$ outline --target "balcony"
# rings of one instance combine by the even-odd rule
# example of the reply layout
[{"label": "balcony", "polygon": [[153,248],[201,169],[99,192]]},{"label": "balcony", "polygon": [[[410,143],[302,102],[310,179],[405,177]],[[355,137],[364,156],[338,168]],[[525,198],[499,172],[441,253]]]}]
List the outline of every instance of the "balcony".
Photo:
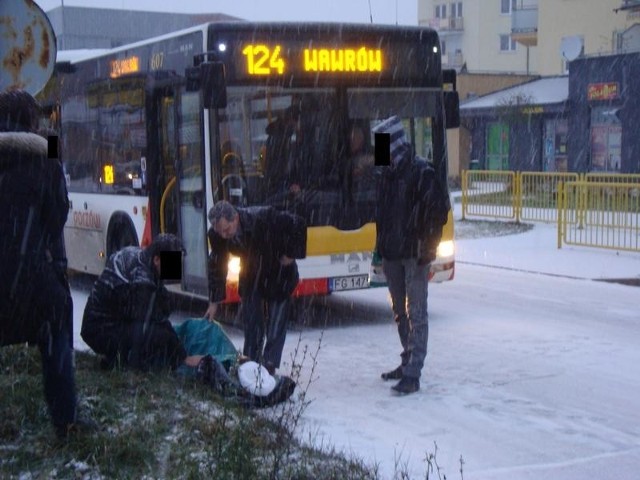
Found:
[{"label": "balcony", "polygon": [[433,28],[442,33],[447,32],[459,32],[463,31],[463,17],[451,17],[447,18],[435,18],[429,19],[429,26]]},{"label": "balcony", "polygon": [[640,0],[623,0],[623,2],[621,6],[614,10],[617,12],[620,11],[627,11],[636,12],[640,11]]},{"label": "balcony", "polygon": [[455,51],[457,52],[448,53],[442,57],[443,68],[453,68],[457,69],[461,67],[464,63],[464,59],[463,55],[461,51]]},{"label": "balcony", "polygon": [[533,5],[529,6],[520,6],[512,12],[511,38],[517,42],[529,47],[537,45],[538,21],[538,9],[537,5]]}]

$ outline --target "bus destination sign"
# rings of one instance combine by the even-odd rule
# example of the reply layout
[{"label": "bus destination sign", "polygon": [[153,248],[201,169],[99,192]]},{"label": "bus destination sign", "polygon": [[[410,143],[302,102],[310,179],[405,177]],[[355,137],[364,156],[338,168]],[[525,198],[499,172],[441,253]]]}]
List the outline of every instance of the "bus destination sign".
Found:
[{"label": "bus destination sign", "polygon": [[132,73],[136,73],[140,71],[140,62],[138,56],[133,55],[129,57],[121,59],[114,59],[110,61],[110,78],[117,78],[123,75],[131,74]]},{"label": "bus destination sign", "polygon": [[257,24],[241,25],[212,24],[209,34],[209,51],[214,59],[225,64],[225,76],[229,85],[241,84],[271,83],[293,86],[348,85],[441,86],[441,61],[437,34],[431,30],[409,27],[400,30],[380,27],[363,28],[353,25],[309,24],[294,26],[285,24],[266,26]]},{"label": "bus destination sign", "polygon": [[247,44],[241,51],[245,58],[245,74],[253,76],[285,75],[288,71],[288,64],[295,61],[292,71],[315,72],[321,72],[370,73],[383,71],[383,49],[372,49],[364,46],[357,48],[304,48],[302,54],[285,59],[282,46],[278,44],[272,46],[265,44]]}]

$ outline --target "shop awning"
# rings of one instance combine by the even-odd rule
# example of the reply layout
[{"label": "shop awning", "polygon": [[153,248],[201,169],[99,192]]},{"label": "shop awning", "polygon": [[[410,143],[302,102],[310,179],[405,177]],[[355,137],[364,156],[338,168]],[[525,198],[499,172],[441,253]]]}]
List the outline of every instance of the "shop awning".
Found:
[{"label": "shop awning", "polygon": [[495,110],[509,107],[526,108],[532,108],[532,113],[539,113],[556,111],[563,109],[568,99],[569,91],[569,76],[553,76],[530,81],[519,85],[498,91],[482,96],[462,101],[460,107],[460,113],[462,117],[470,117],[480,115],[489,115],[494,114]]}]

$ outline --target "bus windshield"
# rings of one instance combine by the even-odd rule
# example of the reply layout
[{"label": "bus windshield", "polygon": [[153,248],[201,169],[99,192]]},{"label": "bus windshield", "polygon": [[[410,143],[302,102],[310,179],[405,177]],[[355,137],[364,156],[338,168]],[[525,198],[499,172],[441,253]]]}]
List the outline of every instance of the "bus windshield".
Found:
[{"label": "bus windshield", "polygon": [[376,172],[371,128],[379,121],[391,115],[397,115],[404,120],[408,140],[417,154],[432,159],[431,118],[435,115],[436,95],[428,89],[320,88],[304,89],[229,87],[227,108],[217,115],[220,142],[218,155],[213,151],[211,157],[221,165],[211,170],[221,172],[214,183],[218,185],[216,198],[224,198],[238,205],[269,205],[293,211],[305,217],[310,227],[330,225],[342,230],[356,229],[374,220]]}]

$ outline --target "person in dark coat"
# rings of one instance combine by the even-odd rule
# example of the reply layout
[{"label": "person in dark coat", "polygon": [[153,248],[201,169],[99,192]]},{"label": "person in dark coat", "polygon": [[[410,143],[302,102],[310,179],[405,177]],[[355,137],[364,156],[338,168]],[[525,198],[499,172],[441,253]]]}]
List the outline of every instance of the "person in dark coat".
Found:
[{"label": "person in dark coat", "polygon": [[376,249],[381,258],[390,294],[392,306],[402,347],[401,365],[391,371],[382,374],[383,380],[400,380],[393,388],[397,393],[406,394],[418,391],[420,387],[419,380],[427,353],[428,331],[428,317],[427,306],[429,265],[434,259],[450,206],[447,192],[440,187],[433,168],[428,162],[412,155],[411,146],[406,142],[404,129],[401,121],[396,115],[383,121],[372,130],[374,134],[386,134],[390,136],[390,166],[383,167],[378,186],[376,217],[377,232]]},{"label": "person in dark coat", "polygon": [[299,176],[297,171],[296,146],[296,134],[298,129],[299,113],[298,107],[293,105],[284,110],[283,115],[267,125],[266,130],[267,137],[266,146],[266,170],[265,174],[267,197],[295,195],[300,193]]},{"label": "person in dark coat", "polygon": [[174,369],[183,364],[196,367],[201,356],[188,357],[184,348],[168,318],[172,309],[169,294],[160,275],[163,252],[181,252],[182,248],[179,240],[173,234],[161,234],[156,237],[149,246],[144,249],[132,246],[126,247],[110,256],[102,273],[95,283],[86,304],[82,321],[81,336],[90,348],[104,357],[102,361],[103,368],[126,367],[143,370],[166,367]]},{"label": "person in dark coat", "polygon": [[77,423],[76,394],[73,363],[73,324],[72,301],[66,275],[66,258],[64,249],[63,228],[67,218],[69,206],[62,165],[57,159],[48,158],[48,141],[36,134],[39,106],[29,93],[22,91],[0,92],[0,204],[2,208],[0,219],[0,345],[25,343],[36,344],[40,350],[43,374],[44,394],[56,433],[60,437],[66,437]]},{"label": "person in dark coat", "polygon": [[241,263],[239,282],[239,294],[241,298],[241,312],[245,334],[243,354],[266,367],[272,375],[280,365],[291,313],[291,296],[299,281],[298,267],[295,260],[306,257],[306,223],[301,217],[270,207],[237,208],[225,201],[219,201],[209,210],[209,219],[212,226],[208,232],[211,249],[208,265],[209,289],[209,307],[204,315],[212,321],[217,311],[218,304],[226,299],[226,280],[230,253],[240,257]]}]

